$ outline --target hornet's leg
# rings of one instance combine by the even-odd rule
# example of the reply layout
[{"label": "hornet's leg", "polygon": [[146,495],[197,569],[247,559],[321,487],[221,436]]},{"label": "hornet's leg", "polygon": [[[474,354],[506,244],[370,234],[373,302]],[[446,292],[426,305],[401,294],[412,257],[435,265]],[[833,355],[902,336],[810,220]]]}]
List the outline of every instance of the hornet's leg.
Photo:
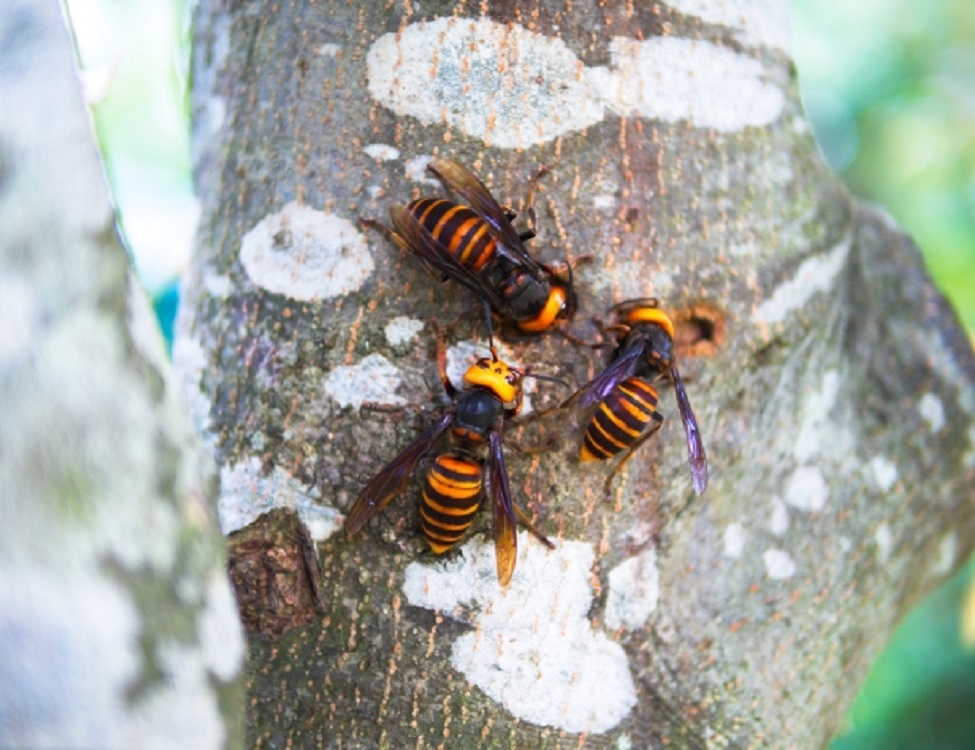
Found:
[{"label": "hornet's leg", "polygon": [[513,504],[514,511],[519,520],[526,528],[526,529],[550,549],[554,549],[555,545],[541,532],[533,525],[524,512],[518,505]]}]

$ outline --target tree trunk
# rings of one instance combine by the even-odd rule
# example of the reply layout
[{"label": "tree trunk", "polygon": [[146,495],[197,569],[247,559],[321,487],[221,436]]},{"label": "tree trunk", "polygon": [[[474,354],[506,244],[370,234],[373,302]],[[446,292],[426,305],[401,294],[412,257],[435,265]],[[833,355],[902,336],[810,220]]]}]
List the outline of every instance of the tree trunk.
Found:
[{"label": "tree trunk", "polygon": [[[222,467],[221,514],[249,618],[248,742],[260,747],[817,747],[835,734],[866,669],[905,610],[970,552],[975,452],[973,358],[952,312],[928,280],[914,246],[876,209],[854,203],[823,166],[798,103],[784,4],[537,2],[519,3],[282,3],[271,6],[201,2],[196,15],[194,81],[196,174],[205,216],[178,326],[176,359],[191,385],[197,423]],[[540,188],[535,256],[548,261],[592,254],[574,273],[581,306],[570,329],[589,341],[614,302],[653,294],[681,323],[682,372],[709,452],[712,484],[701,499],[692,494],[678,410],[669,389],[660,394],[666,424],[617,478],[611,503],[603,501],[604,468],[578,464],[580,431],[573,421],[541,419],[524,429],[526,443],[561,438],[542,455],[506,454],[516,498],[557,545],[551,552],[522,532],[516,575],[506,590],[494,580],[489,512],[455,553],[433,560],[416,531],[417,482],[352,541],[336,531],[362,486],[444,406],[433,357],[435,330],[473,310],[449,335],[457,354],[485,345],[475,299],[454,283],[441,284],[357,218],[385,218],[389,205],[444,192],[423,168],[433,154],[456,159],[475,171],[501,201],[516,205],[538,165],[551,167]],[[530,369],[584,382],[607,365],[606,354],[553,335],[507,344],[503,355]],[[294,514],[305,521],[318,548],[324,613],[314,612],[314,572],[303,561]],[[539,383],[531,399],[551,405],[566,397],[556,384]]]},{"label": "tree trunk", "polygon": [[72,58],[71,44],[57,3],[15,0],[0,15],[0,322],[0,667],[0,746],[7,748],[99,747],[212,748],[238,746],[242,740],[240,673],[244,644],[225,570],[224,546],[211,504],[217,499],[212,466],[185,416],[154,315],[120,244]]}]

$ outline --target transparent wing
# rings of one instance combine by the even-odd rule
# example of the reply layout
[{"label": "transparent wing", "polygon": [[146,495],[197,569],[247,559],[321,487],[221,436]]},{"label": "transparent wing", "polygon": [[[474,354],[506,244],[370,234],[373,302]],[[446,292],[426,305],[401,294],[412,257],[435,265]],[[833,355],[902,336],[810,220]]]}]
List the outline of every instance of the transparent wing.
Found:
[{"label": "transparent wing", "polygon": [[688,449],[690,471],[695,492],[699,495],[703,494],[708,484],[708,469],[706,452],[697,422],[682,382],[676,367],[671,365],[670,374],[674,384],[675,392],[681,417],[685,432]]},{"label": "transparent wing", "polygon": [[512,501],[508,477],[503,454],[503,440],[500,428],[493,428],[489,434],[488,481],[493,515],[493,529],[496,555],[498,580],[503,587],[509,583],[514,572],[517,554],[516,517]]},{"label": "transparent wing", "polygon": [[466,287],[485,301],[494,309],[500,312],[507,309],[507,303],[475,273],[464,265],[426,230],[404,206],[395,205],[390,208],[390,215],[396,230],[425,267],[433,273],[449,277]]},{"label": "transparent wing", "polygon": [[541,265],[531,257],[499,204],[479,179],[465,167],[454,160],[435,158],[430,163],[428,168],[438,176],[450,190],[457,194],[487,222],[499,244],[498,251],[524,266],[539,279],[544,278],[546,274]]},{"label": "transparent wing", "polygon": [[587,385],[583,387],[581,395],[581,407],[584,411],[593,408],[607,397],[619,383],[634,374],[640,361],[644,354],[644,347],[638,343],[628,348],[618,355],[608,367]]},{"label": "transparent wing", "polygon": [[385,508],[402,490],[417,465],[442,436],[454,419],[455,408],[451,407],[441,417],[439,421],[425,431],[406,447],[375,476],[360,493],[346,517],[345,527],[347,535],[351,536],[364,526],[371,517]]}]

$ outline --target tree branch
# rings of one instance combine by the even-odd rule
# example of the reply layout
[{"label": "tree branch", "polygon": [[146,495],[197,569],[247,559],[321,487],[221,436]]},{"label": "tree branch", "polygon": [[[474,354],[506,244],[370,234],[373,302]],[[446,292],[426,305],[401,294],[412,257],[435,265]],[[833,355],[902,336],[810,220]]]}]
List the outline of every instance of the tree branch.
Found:
[{"label": "tree branch", "polygon": [[[202,2],[196,20],[197,177],[206,216],[179,326],[179,358],[198,406],[199,424],[222,466],[221,518],[226,533],[245,527],[271,507],[290,507],[312,527],[320,556],[326,613],[272,642],[255,633],[250,640],[249,742],[272,747],[328,741],[375,746],[514,747],[823,746],[837,729],[861,677],[903,611],[967,555],[971,534],[973,363],[953,315],[927,279],[914,247],[873,209],[852,203],[822,163],[799,107],[787,43],[784,2],[741,11],[739,4],[611,4],[540,2],[423,6],[422,18],[409,7],[288,2],[269,15]],[[512,487],[538,526],[558,543],[551,553],[522,533],[516,575],[506,591],[496,584],[487,517],[456,553],[432,560],[415,530],[415,487],[350,543],[337,519],[372,475],[428,422],[411,407],[441,408],[428,320],[454,321],[477,303],[454,284],[441,285],[377,234],[359,231],[358,216],[384,219],[389,204],[443,192],[422,167],[434,153],[459,160],[477,172],[501,201],[516,203],[539,164],[551,167],[538,196],[539,234],[532,251],[547,262],[591,252],[596,259],[575,274],[582,305],[572,330],[590,341],[598,335],[592,319],[622,299],[654,295],[684,323],[682,371],[708,448],[713,480],[703,499],[692,495],[677,408],[669,391],[660,394],[666,425],[625,468],[611,504],[603,502],[603,471],[582,469],[577,460],[579,431],[571,421],[539,422],[536,432],[565,438],[544,456],[509,455]],[[605,355],[552,336],[508,345],[503,356],[523,365],[584,382],[606,366]],[[485,343],[476,322],[454,331],[456,360]],[[531,396],[537,406],[564,396],[543,384]]]},{"label": "tree branch", "polygon": [[73,63],[70,42],[57,3],[8,2],[0,19],[0,346],[0,648],[0,744],[5,747],[221,747],[241,742],[239,673],[244,647],[224,567],[223,546],[209,504],[216,496],[211,464],[200,448],[178,398],[158,327],[116,234],[99,161]]}]

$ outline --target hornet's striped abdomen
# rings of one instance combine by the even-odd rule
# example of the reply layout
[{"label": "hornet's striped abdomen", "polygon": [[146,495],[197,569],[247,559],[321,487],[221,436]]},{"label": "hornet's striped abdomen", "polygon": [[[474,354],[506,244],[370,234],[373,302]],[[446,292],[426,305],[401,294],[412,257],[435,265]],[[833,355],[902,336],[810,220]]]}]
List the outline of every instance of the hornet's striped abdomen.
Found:
[{"label": "hornet's striped abdomen", "polygon": [[586,429],[580,455],[581,461],[607,460],[634,445],[654,423],[662,420],[657,411],[657,390],[638,377],[629,377],[618,384],[601,402],[592,416]]},{"label": "hornet's striped abdomen", "polygon": [[438,555],[449,550],[460,540],[471,525],[478,508],[482,491],[482,467],[478,462],[457,453],[446,453],[437,457],[428,473],[423,487],[420,511],[422,531],[432,551]]},{"label": "hornet's striped abdomen", "polygon": [[488,223],[472,209],[443,199],[425,198],[410,202],[406,208],[423,227],[452,255],[464,266],[474,272],[479,271],[494,255],[496,248],[496,241],[488,230]]}]

